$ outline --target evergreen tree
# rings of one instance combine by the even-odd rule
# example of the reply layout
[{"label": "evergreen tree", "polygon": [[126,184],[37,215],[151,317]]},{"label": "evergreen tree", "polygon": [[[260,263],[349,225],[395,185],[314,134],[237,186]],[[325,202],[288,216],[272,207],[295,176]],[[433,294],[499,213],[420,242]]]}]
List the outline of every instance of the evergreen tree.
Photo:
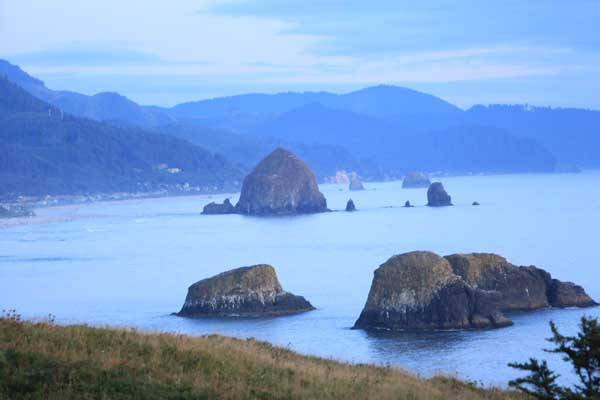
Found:
[{"label": "evergreen tree", "polygon": [[532,357],[527,363],[512,363],[508,365],[514,368],[529,372],[529,375],[509,382],[510,386],[514,387],[540,400],[567,400],[600,399],[600,326],[597,318],[590,318],[582,317],[580,324],[580,330],[576,336],[565,336],[560,334],[555,324],[551,322],[552,337],[547,340],[554,344],[554,348],[545,351],[562,355],[562,359],[572,365],[580,383],[575,385],[571,388],[559,386],[556,381],[559,375],[550,370],[546,361],[540,362]]}]

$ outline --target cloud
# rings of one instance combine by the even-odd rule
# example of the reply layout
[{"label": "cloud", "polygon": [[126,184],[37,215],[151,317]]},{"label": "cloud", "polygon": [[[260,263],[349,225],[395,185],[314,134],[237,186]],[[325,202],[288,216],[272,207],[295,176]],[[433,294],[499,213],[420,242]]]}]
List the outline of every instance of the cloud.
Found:
[{"label": "cloud", "polygon": [[216,14],[240,17],[249,16],[280,20],[289,24],[289,33],[316,35],[325,39],[319,43],[318,51],[324,54],[369,55],[421,50],[440,50],[445,48],[490,46],[507,43],[536,46],[555,46],[586,50],[600,49],[600,37],[597,33],[597,22],[600,17],[600,2],[587,0],[557,1],[533,1],[507,0],[496,2],[488,2],[476,0],[423,0],[416,2],[389,0],[370,2],[355,0],[239,0],[214,3],[203,11]]},{"label": "cloud", "polygon": [[92,49],[81,46],[70,46],[62,49],[40,51],[27,53],[15,54],[11,56],[11,60],[17,63],[27,65],[34,65],[42,67],[61,66],[95,66],[102,65],[106,66],[119,65],[158,65],[166,63],[158,55],[129,50],[113,49],[109,48],[105,49]]},{"label": "cloud", "polygon": [[[582,0],[567,3],[535,1],[529,2],[510,0],[495,3],[475,1],[427,0],[418,3],[383,0],[376,3],[360,1],[272,0],[180,0],[173,2],[158,0],[112,0],[77,2],[65,0],[30,0],[10,1],[0,0],[0,56],[17,63],[56,88],[89,91],[111,90],[137,94],[139,100],[168,97],[167,92],[173,90],[172,98],[191,100],[208,96],[208,91],[186,89],[186,82],[195,88],[210,87],[210,93],[235,94],[247,88],[258,91],[312,88],[344,90],[377,83],[391,83],[412,86],[491,81],[518,79],[552,78],[568,81],[573,74],[587,74],[592,80],[599,69],[600,36],[596,34],[596,17],[600,17],[600,3]],[[488,94],[482,85],[482,96]]]}]

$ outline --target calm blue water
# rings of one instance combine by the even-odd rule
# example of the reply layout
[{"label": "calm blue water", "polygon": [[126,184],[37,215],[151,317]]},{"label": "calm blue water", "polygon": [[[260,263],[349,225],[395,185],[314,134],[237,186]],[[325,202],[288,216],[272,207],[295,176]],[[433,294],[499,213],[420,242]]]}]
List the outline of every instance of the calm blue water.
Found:
[{"label": "calm blue water", "polygon": [[[26,318],[37,319],[53,313],[61,323],[105,324],[199,335],[213,333],[262,339],[305,353],[352,361],[397,365],[426,376],[436,373],[453,374],[488,384],[501,385],[518,375],[505,364],[532,356],[548,358],[564,375],[569,373],[556,358],[542,352],[549,334],[548,321],[554,320],[564,332],[573,332],[582,314],[600,316],[600,309],[547,310],[513,316],[514,327],[488,331],[409,333],[370,333],[350,329],[365,303],[374,269],[392,255],[413,250],[426,249],[442,254],[477,251],[500,253],[516,264],[534,264],[550,271],[557,278],[581,283],[594,298],[600,299],[600,266],[598,262],[598,228],[600,224],[600,172],[587,172],[582,174],[481,176],[442,179],[456,206],[436,209],[420,206],[409,209],[401,208],[406,199],[417,205],[425,204],[426,190],[402,190],[399,182],[367,184],[368,191],[349,193],[343,185],[321,185],[331,209],[342,209],[351,195],[360,211],[352,214],[341,212],[285,218],[260,218],[237,216],[200,216],[201,209],[208,201],[221,200],[226,196],[205,196],[99,203],[81,207],[73,221],[16,227],[0,230],[0,309],[16,308]],[[189,284],[225,270],[258,263],[274,264],[284,289],[304,296],[317,307],[316,311],[289,317],[249,320],[190,320],[168,315],[181,307]],[[50,217],[56,210],[46,208],[39,213]],[[476,199],[482,204],[479,208],[469,205]]]}]

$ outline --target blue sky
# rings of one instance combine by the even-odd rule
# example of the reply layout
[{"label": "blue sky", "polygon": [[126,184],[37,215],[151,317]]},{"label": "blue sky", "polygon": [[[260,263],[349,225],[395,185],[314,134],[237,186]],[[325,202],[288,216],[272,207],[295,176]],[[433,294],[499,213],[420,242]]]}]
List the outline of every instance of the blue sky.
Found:
[{"label": "blue sky", "polygon": [[132,0],[126,1],[0,0],[0,57],[20,65],[52,88],[74,90],[90,94],[102,91],[117,91],[143,104],[170,105],[184,101],[249,92],[275,92],[295,90],[325,90],[344,92],[379,83],[403,85],[437,95],[462,107],[480,103],[523,103],[600,109],[600,0],[530,0],[526,1],[440,0],[403,1],[279,0]]}]

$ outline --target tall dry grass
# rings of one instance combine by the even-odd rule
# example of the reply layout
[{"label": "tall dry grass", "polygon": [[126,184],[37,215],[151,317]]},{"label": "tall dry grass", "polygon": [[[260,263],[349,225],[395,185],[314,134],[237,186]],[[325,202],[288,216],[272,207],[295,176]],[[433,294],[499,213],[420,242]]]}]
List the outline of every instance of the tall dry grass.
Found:
[{"label": "tall dry grass", "polygon": [[130,330],[81,326],[59,326],[50,322],[38,323],[22,322],[16,314],[0,319],[0,399],[146,399],[405,399],[409,400],[432,399],[512,399],[523,398],[517,393],[491,389],[481,389],[455,379],[438,377],[428,380],[418,378],[398,369],[342,363],[324,359],[299,355],[291,351],[251,339],[242,340],[219,336],[195,337],[167,334],[149,334]]}]

